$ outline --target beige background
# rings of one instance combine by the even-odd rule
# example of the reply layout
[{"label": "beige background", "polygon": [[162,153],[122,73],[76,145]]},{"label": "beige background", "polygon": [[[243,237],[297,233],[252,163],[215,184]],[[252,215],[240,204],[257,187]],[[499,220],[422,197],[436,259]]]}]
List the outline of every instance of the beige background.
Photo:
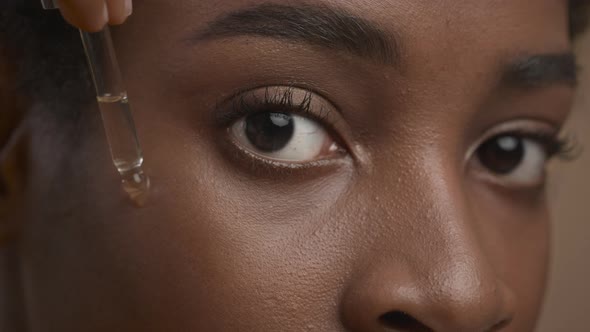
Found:
[{"label": "beige background", "polygon": [[553,226],[553,260],[547,298],[538,332],[590,332],[590,34],[587,33],[578,43],[579,59],[582,72],[576,106],[566,132],[574,133],[580,144],[584,149],[579,159],[571,163],[562,163],[555,168],[550,185],[550,198],[552,202],[554,219]]}]

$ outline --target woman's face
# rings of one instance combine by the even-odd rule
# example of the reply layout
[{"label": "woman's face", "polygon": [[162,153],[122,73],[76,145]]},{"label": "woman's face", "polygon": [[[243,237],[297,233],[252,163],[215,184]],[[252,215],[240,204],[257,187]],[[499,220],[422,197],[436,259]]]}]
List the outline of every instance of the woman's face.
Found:
[{"label": "woman's face", "polygon": [[[269,1],[147,0],[137,3],[131,21],[113,31],[154,190],[145,208],[133,208],[121,193],[101,130],[69,159],[74,171],[61,179],[49,178],[47,166],[31,169],[42,189],[32,196],[30,216],[23,242],[26,303],[32,327],[44,331],[389,331],[533,331],[543,294],[548,252],[548,217],[543,185],[545,160],[560,148],[554,139],[569,111],[575,78],[567,30],[567,1],[545,0],[464,1],[366,0]],[[59,190],[69,199],[48,199]]]}]

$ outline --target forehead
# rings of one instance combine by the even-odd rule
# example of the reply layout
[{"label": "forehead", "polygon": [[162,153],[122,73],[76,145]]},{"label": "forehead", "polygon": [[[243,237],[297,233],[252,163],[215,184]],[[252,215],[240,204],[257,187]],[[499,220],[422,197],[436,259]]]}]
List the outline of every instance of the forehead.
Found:
[{"label": "forehead", "polygon": [[419,60],[421,54],[433,59],[439,53],[448,57],[469,57],[475,53],[479,55],[486,52],[493,52],[493,57],[502,56],[513,56],[520,53],[533,53],[562,52],[569,49],[567,4],[566,0],[452,0],[440,1],[418,0],[257,0],[179,0],[172,2],[157,0],[146,0],[136,5],[136,16],[142,16],[142,22],[156,22],[156,24],[142,23],[144,33],[163,40],[167,40],[188,38],[217,19],[230,13],[265,4],[275,4],[291,6],[309,5],[333,8],[368,21],[387,34],[395,37],[410,54],[405,54]]},{"label": "forehead", "polygon": [[184,41],[196,35],[221,17],[265,4],[274,4],[286,6],[316,6],[341,11],[345,14],[365,20],[396,40],[403,56],[414,63],[421,63],[425,66],[434,62],[449,62],[446,66],[451,67],[462,61],[470,61],[474,58],[485,60],[486,66],[505,58],[538,53],[559,53],[569,50],[567,0],[451,0],[441,1],[419,0],[212,0],[179,0],[171,2],[159,0],[146,0],[137,4],[135,13],[129,25],[140,26],[135,34],[127,35],[134,43],[151,42],[157,41],[156,48],[165,49],[167,54],[172,56],[182,52]]},{"label": "forehead", "polygon": [[423,32],[432,31],[428,28],[444,25],[450,28],[460,26],[464,30],[475,29],[484,34],[493,30],[490,25],[499,30],[503,29],[507,32],[511,30],[532,27],[548,31],[562,31],[567,20],[567,0],[449,0],[441,1],[419,0],[262,0],[177,0],[173,2],[158,0],[146,0],[135,6],[148,8],[156,11],[164,17],[174,18],[178,24],[199,18],[212,18],[216,16],[243,8],[269,3],[295,6],[300,5],[318,5],[344,9],[353,14],[368,19],[386,28],[394,28],[403,32],[419,33],[416,29],[409,31],[410,27],[420,27]]}]

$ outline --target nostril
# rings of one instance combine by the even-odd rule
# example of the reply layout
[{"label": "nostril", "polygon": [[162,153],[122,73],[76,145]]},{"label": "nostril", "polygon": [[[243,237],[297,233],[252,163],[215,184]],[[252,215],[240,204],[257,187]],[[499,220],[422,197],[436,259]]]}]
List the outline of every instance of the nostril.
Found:
[{"label": "nostril", "polygon": [[384,326],[391,329],[402,332],[432,332],[432,330],[428,327],[417,320],[410,315],[401,311],[393,311],[382,314],[379,318],[380,323]]},{"label": "nostril", "polygon": [[493,326],[488,330],[485,332],[494,332],[499,331],[503,329],[508,326],[511,322],[511,319],[504,319]]}]

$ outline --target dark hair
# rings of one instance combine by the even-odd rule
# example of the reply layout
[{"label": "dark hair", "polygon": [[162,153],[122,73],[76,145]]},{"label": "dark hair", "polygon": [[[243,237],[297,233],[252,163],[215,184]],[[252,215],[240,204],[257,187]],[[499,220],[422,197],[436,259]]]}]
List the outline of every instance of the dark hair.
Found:
[{"label": "dark hair", "polygon": [[12,9],[0,11],[0,50],[14,68],[14,75],[16,91],[25,97],[30,106],[39,103],[45,104],[60,122],[75,123],[79,117],[81,108],[93,100],[93,92],[85,60],[84,53],[77,30],[65,23],[57,11],[48,11],[29,9],[16,10]]},{"label": "dark hair", "polygon": [[[25,96],[30,103],[43,103],[45,112],[51,112],[54,118],[62,123],[76,124],[82,114],[81,110],[93,100],[93,92],[79,36],[75,29],[64,23],[58,12],[43,11],[38,9],[32,9],[30,1],[28,5],[20,6],[30,8],[10,9],[0,9],[0,55],[4,54],[9,59],[16,69],[16,87],[18,92]],[[588,23],[588,9],[590,0],[569,0],[569,29],[572,39],[584,30]]]},{"label": "dark hair", "polygon": [[590,1],[586,0],[569,0],[569,27],[570,37],[574,38],[580,34],[586,29],[589,22]]}]

